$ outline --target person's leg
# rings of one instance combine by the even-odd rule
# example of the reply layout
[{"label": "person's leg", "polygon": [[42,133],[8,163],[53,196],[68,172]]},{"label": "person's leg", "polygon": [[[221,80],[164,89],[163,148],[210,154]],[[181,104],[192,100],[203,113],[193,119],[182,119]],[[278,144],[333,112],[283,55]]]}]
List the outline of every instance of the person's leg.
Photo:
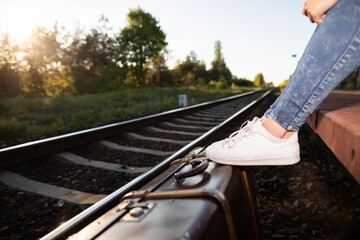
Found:
[{"label": "person's leg", "polygon": [[297,131],[307,118],[332,90],[348,75],[360,65],[360,0],[340,0],[333,8],[329,10],[321,25],[315,31],[290,81],[282,94],[266,112],[262,120],[255,119],[244,128],[229,138],[212,144],[206,150],[206,155],[212,160],[222,163],[236,165],[283,165],[294,164],[299,161],[299,148],[297,140]]},{"label": "person's leg", "polygon": [[[341,0],[331,9],[330,9],[321,25],[317,28],[302,56],[294,73],[284,91],[280,96],[264,115],[269,118],[264,122],[264,126],[271,133],[278,137],[286,131],[297,131],[307,118],[315,109],[343,79],[355,70],[360,64],[360,0]],[[276,128],[281,126],[283,131]]]},{"label": "person's leg", "polygon": [[296,131],[289,131],[276,122],[270,117],[266,117],[265,114],[261,119],[263,123],[262,126],[271,134],[275,137],[278,138],[283,139],[287,139],[291,137],[295,132]]}]

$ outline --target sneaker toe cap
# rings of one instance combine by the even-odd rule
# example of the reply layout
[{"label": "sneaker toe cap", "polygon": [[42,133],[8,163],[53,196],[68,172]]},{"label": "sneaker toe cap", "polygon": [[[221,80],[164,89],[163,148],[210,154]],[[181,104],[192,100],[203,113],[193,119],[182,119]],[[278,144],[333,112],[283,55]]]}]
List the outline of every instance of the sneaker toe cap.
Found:
[{"label": "sneaker toe cap", "polygon": [[205,153],[208,158],[212,160],[214,159],[218,159],[219,158],[224,157],[224,152],[223,141],[219,141],[212,144],[205,149]]}]

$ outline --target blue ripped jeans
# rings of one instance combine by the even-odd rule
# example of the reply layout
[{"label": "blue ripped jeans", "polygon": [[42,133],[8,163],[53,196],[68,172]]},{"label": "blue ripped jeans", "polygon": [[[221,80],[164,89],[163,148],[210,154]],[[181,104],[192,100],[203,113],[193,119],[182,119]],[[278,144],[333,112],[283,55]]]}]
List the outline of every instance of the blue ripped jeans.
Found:
[{"label": "blue ripped jeans", "polygon": [[322,23],[317,27],[304,52],[289,82],[284,91],[265,113],[265,117],[270,117],[276,122],[289,131],[297,131],[307,118],[315,109],[330,93],[338,84],[358,67],[360,66],[360,0],[340,0],[337,4],[327,12],[326,16]]}]

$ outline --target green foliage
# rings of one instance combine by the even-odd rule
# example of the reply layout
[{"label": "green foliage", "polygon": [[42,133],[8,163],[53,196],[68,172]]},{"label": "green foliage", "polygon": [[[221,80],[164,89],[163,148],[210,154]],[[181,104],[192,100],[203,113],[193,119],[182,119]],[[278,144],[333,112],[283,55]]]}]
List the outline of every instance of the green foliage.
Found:
[{"label": "green foliage", "polygon": [[18,72],[8,64],[7,64],[0,67],[0,97],[6,96],[9,97],[13,97],[18,95],[21,93],[20,80],[20,76]]},{"label": "green foliage", "polygon": [[248,87],[250,87],[254,86],[254,82],[249,80],[245,78],[238,78],[235,76],[233,76],[232,79],[233,83],[237,86]]},{"label": "green foliage", "polygon": [[283,88],[286,87],[286,86],[288,83],[290,79],[291,78],[284,80],[283,82],[279,84],[279,87]]},{"label": "green foliage", "polygon": [[20,77],[19,73],[17,69],[17,65],[15,56],[14,52],[16,47],[10,45],[9,39],[8,35],[4,34],[0,40],[0,96],[15,96],[21,93],[20,82]]},{"label": "green foliage", "polygon": [[[88,93],[93,93],[107,89],[111,86],[121,85],[122,80],[125,76],[124,72],[120,67],[115,64],[114,53],[115,48],[114,45],[114,40],[107,33],[110,27],[107,27],[108,21],[103,15],[99,20],[100,27],[91,28],[90,32],[84,35],[80,29],[77,29],[76,34],[74,34],[71,44],[67,48],[64,64],[71,66],[71,72],[74,77],[74,85],[77,93],[81,94]],[[120,82],[118,83],[114,83],[114,79]]]},{"label": "green foliage", "polygon": [[228,86],[227,81],[222,75],[216,85],[218,88],[222,89],[226,89]]},{"label": "green foliage", "polygon": [[129,86],[133,88],[137,88],[141,86],[142,81],[138,74],[138,68],[132,66],[128,68],[126,79],[124,82],[127,86]]},{"label": "green foliage", "polygon": [[31,38],[20,47],[9,45],[7,36],[0,40],[0,97],[5,96],[15,96],[22,93],[28,96],[48,96],[69,95],[91,93],[111,89],[115,86],[123,86],[122,82],[126,75],[126,71],[117,64],[114,57],[114,39],[108,36],[107,19],[102,16],[99,21],[100,26],[92,28],[86,35],[81,29],[77,29],[73,35],[64,32],[64,28],[60,28],[55,24],[53,28],[48,29],[43,27],[38,27],[33,30]]},{"label": "green foliage", "polygon": [[258,73],[255,77],[254,81],[253,81],[255,86],[264,86],[265,84],[264,78],[262,74],[263,73]]},{"label": "green foliage", "polygon": [[76,57],[77,65],[84,67],[93,75],[100,75],[100,67],[108,65],[111,59],[111,55],[113,51],[113,40],[105,33],[100,32],[98,29],[92,29],[90,33],[85,36],[85,39],[82,40],[79,45],[76,53]]},{"label": "green foliage", "polygon": [[220,41],[216,41],[215,44],[215,57],[211,64],[212,66],[209,73],[211,81],[212,80],[219,81],[221,77],[224,77],[228,83],[230,83],[232,78],[232,75],[230,71],[227,67],[222,53],[222,48],[221,43]]},{"label": "green foliage", "polygon": [[[228,88],[228,84],[225,78],[224,77],[220,77],[219,81],[217,81],[211,80],[208,84],[209,87],[212,88],[222,89],[226,89]],[[236,89],[234,88],[232,87],[232,89]]]},{"label": "green foliage", "polygon": [[95,92],[101,92],[112,91],[115,89],[119,89],[124,88],[124,81],[126,72],[124,70],[112,63],[110,63],[106,66],[103,66],[100,71],[101,75],[97,76],[97,85],[100,85],[99,86]]},{"label": "green foliage", "polygon": [[159,87],[164,86],[172,86],[172,71],[168,69],[166,63],[169,56],[169,52],[165,47],[150,63],[146,71],[146,77],[145,81],[146,85],[151,86],[155,86]]},{"label": "green foliage", "polygon": [[199,61],[194,51],[191,51],[186,57],[185,61],[179,62],[178,62],[173,71],[174,77],[176,80],[177,85],[184,86],[190,86],[195,85],[198,81],[199,78],[207,79],[206,78],[207,73],[205,64],[203,61]]},{"label": "green foliage", "polygon": [[211,88],[215,88],[216,86],[216,84],[217,82],[213,80],[211,80],[208,84],[209,87]]},{"label": "green foliage", "polygon": [[271,83],[266,83],[266,86],[268,87],[272,87],[276,86],[272,83],[274,82],[269,82]]},{"label": "green foliage", "polygon": [[215,48],[215,59],[213,60],[218,61],[223,61],[222,48],[221,43],[218,39],[215,43],[214,50]]},{"label": "green foliage", "polygon": [[123,65],[129,67],[134,67],[131,71],[131,79],[126,79],[129,81],[135,77],[136,81],[135,86],[137,86],[139,82],[145,86],[146,64],[148,63],[153,59],[157,57],[160,52],[167,44],[165,34],[160,27],[156,19],[149,13],[145,12],[142,9],[138,8],[136,9],[131,9],[127,16],[127,21],[128,25],[122,30],[117,38],[117,58],[121,63]]},{"label": "green foliage", "polygon": [[16,119],[8,120],[0,119],[0,139],[11,139],[18,138],[26,136],[28,122],[20,122]]},{"label": "green foliage", "polygon": [[161,87],[185,86],[189,87],[196,86],[206,86],[216,89],[223,89],[229,86],[252,86],[247,79],[237,79],[226,66],[220,41],[215,41],[214,59],[211,64],[211,68],[207,70],[205,62],[200,60],[192,50],[183,62],[179,60],[174,69],[169,69],[166,65],[169,53],[167,49],[166,36],[156,19],[149,13],[139,8],[131,9],[127,15],[127,26],[114,36],[109,36],[108,20],[103,16],[99,19],[98,25],[85,32],[82,28],[78,27],[72,34],[68,32],[62,27],[58,27],[56,23],[52,28],[38,27],[33,30],[31,38],[23,44],[9,43],[9,37],[5,35],[0,38],[0,98],[20,96],[38,97],[45,96],[57,97],[62,96],[70,96],[104,92],[118,89],[137,88],[146,86]]},{"label": "green foliage", "polygon": [[206,85],[206,81],[205,78],[201,77],[199,79],[198,77],[197,84],[202,85]]},{"label": "green foliage", "polygon": [[27,43],[26,50],[26,54],[24,58],[28,66],[28,71],[24,73],[24,89],[26,94],[32,96],[37,96],[50,95],[54,90],[50,87],[52,86],[51,82],[53,78],[59,74],[59,68],[61,55],[60,52],[60,44],[57,40],[57,35],[58,33],[56,25],[53,29],[47,29],[43,27],[38,27],[33,31],[30,39]]}]

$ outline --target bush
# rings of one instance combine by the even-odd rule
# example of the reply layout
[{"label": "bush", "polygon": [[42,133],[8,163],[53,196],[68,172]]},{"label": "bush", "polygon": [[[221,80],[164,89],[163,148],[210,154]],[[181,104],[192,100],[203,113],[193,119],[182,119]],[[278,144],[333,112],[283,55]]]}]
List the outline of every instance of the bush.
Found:
[{"label": "bush", "polygon": [[0,139],[12,139],[26,136],[27,130],[27,126],[28,126],[26,122],[19,122],[17,119],[7,120],[0,119]]},{"label": "bush", "polygon": [[236,86],[240,86],[249,87],[254,86],[254,82],[246,79],[235,79],[234,82]]},{"label": "bush", "polygon": [[258,73],[255,77],[254,81],[253,81],[255,86],[263,86],[265,85],[265,81],[263,76],[262,73]]},{"label": "bush", "polygon": [[290,79],[286,79],[288,80],[284,80],[280,85],[279,83],[279,87],[283,88],[286,87],[286,86],[288,83]]},{"label": "bush", "polygon": [[211,80],[208,84],[209,87],[212,88],[216,88],[217,87],[216,84],[217,82],[213,80]]},{"label": "bush", "polygon": [[220,77],[219,81],[216,83],[216,86],[221,89],[226,89],[228,86],[227,81],[224,77]]},{"label": "bush", "polygon": [[203,78],[198,78],[197,81],[198,84],[201,85],[206,85],[206,80]]}]

